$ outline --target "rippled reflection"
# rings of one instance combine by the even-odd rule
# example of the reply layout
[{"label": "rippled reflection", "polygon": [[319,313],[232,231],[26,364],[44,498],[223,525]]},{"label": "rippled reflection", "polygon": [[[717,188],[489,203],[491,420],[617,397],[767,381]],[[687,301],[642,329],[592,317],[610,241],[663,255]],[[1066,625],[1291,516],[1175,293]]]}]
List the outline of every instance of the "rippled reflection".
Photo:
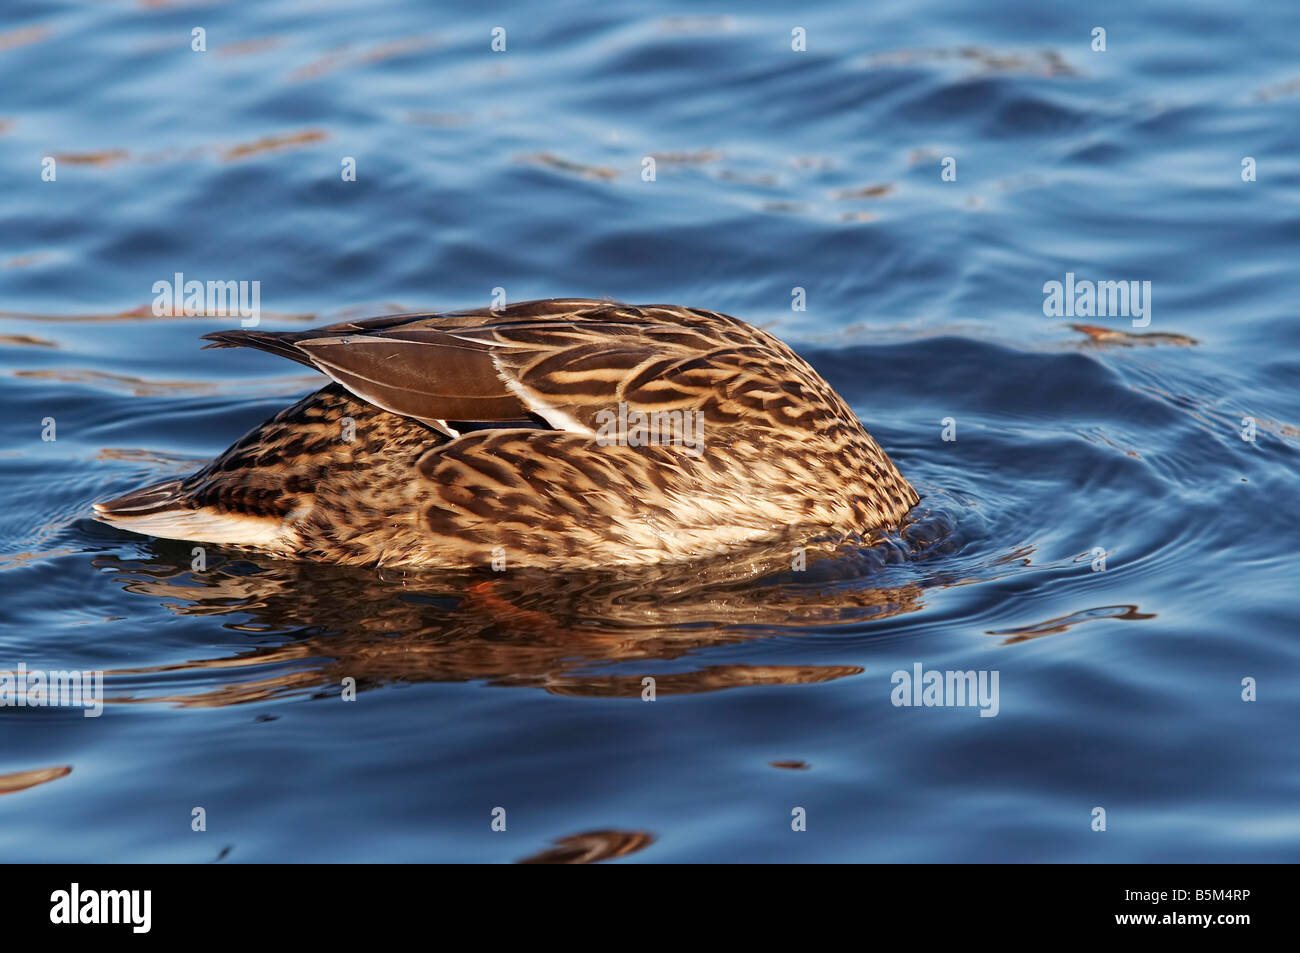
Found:
[{"label": "rippled reflection", "polygon": [[991,630],[987,634],[1013,636],[1002,643],[1006,645],[1013,644],[1052,634],[1062,633],[1081,623],[1103,619],[1126,620],[1144,620],[1156,618],[1156,613],[1141,613],[1136,605],[1112,605],[1083,610],[1036,624],[1000,630]]},{"label": "rippled reflection", "polygon": [[4,774],[0,774],[0,795],[9,794],[25,790],[67,776],[72,770],[71,766],[64,766],[26,770]]},{"label": "rippled reflection", "polygon": [[560,838],[554,847],[518,861],[524,864],[586,864],[621,857],[641,850],[652,844],[655,838],[651,834],[639,831],[597,830]]},{"label": "rippled reflection", "polygon": [[[791,571],[789,549],[766,550],[733,559],[648,570],[550,574],[529,571],[407,574],[216,554],[202,573],[190,569],[188,548],[155,543],[144,561],[100,555],[94,565],[111,571],[126,591],[153,599],[180,616],[228,616],[227,627],[241,632],[286,635],[283,643],[257,646],[233,656],[201,658],[178,664],[106,672],[133,685],[128,694],[110,690],[109,703],[170,703],[184,707],[210,707],[252,702],[299,692],[331,693],[352,677],[359,691],[394,682],[484,681],[495,686],[533,687],[561,696],[641,698],[650,675],[657,694],[691,694],[750,686],[821,683],[863,671],[853,665],[705,664],[683,671],[679,661],[704,648],[888,617],[920,608],[923,591],[919,584],[872,585],[872,575],[885,566],[913,559],[943,545],[947,516],[931,516],[910,526],[905,536],[858,547],[809,546],[805,571]],[[219,672],[219,687],[183,694],[165,688],[177,672]],[[596,668],[642,662],[638,669],[607,673]]]}]

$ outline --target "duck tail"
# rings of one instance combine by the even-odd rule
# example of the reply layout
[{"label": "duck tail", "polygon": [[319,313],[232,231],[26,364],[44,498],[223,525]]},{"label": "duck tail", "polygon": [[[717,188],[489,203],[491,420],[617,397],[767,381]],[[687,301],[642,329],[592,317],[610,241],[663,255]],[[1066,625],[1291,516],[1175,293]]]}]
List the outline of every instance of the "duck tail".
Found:
[{"label": "duck tail", "polygon": [[177,477],[159,483],[144,487],[108,501],[92,504],[97,516],[107,522],[115,522],[146,518],[175,508],[181,499],[183,481]]},{"label": "duck tail", "polygon": [[196,506],[182,479],[172,478],[107,501],[93,504],[96,519],[109,525],[147,536],[242,546],[271,547],[283,539],[285,525],[280,521],[232,512],[223,512],[207,506]]},{"label": "duck tail", "polygon": [[242,347],[262,350],[294,361],[300,364],[316,369],[310,358],[301,350],[295,346],[295,341],[305,335],[301,333],[284,333],[242,330],[226,330],[203,335],[201,339],[211,342],[204,348],[229,348]]}]

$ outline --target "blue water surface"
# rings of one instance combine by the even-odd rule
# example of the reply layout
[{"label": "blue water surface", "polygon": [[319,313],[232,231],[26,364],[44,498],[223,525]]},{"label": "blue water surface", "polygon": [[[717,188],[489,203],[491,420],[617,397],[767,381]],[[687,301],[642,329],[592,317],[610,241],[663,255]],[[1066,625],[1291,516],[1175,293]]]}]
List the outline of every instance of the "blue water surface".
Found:
[{"label": "blue water surface", "polygon": [[[0,38],[0,668],[103,670],[108,703],[98,719],[67,708],[0,707],[0,858],[9,861],[1134,861],[1293,861],[1300,857],[1300,642],[1296,607],[1300,458],[1300,7],[1286,0],[1077,4],[924,2],[694,4],[189,2],[9,3]],[[263,328],[300,328],[359,316],[566,295],[677,303],[736,314],[789,340],[843,395],[925,498],[901,544],[711,590],[683,577],[476,581],[288,563],[216,551],[196,570],[190,544],[137,537],[89,520],[90,503],[196,467],[320,382],[298,367],[252,351],[200,351],[198,337],[237,318],[154,316],[154,283],[188,278],[259,282]],[[923,669],[998,673],[999,708],[895,706],[892,674]],[[1147,317],[1044,315],[1045,282],[1150,281]]]}]

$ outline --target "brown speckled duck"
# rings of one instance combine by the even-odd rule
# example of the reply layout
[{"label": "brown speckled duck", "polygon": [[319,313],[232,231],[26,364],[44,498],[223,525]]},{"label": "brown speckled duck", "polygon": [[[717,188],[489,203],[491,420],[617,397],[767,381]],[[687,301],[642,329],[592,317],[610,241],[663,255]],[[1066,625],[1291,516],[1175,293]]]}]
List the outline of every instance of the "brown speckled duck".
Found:
[{"label": "brown speckled duck", "polygon": [[214,347],[253,346],[326,373],[334,381],[253,430],[205,468],[94,506],[101,521],[147,535],[243,547],[278,556],[363,565],[450,568],[530,566],[582,568],[691,560],[782,540],[853,536],[899,523],[919,497],[829,384],[780,340],[737,319],[707,310],[663,305],[635,306],[580,298],[523,302],[497,310],[389,316],[297,332],[227,331],[206,335]]}]

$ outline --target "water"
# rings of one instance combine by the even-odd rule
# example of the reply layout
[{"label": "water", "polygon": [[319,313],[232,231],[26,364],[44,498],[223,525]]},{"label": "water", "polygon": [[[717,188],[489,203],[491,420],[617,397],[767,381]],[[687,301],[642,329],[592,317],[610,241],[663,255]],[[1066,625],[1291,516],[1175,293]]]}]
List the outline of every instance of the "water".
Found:
[{"label": "water", "polygon": [[[1300,355],[1294,275],[1300,229],[1300,10],[1279,0],[1238,9],[1183,1],[1099,6],[813,3],[701,17],[690,7],[501,4],[472,12],[431,12],[419,4],[108,4],[74,8],[10,2],[0,38],[0,481],[0,667],[103,670],[108,703],[101,718],[53,708],[0,708],[0,849],[9,861],[690,860],[1282,861],[1300,856],[1296,577]],[[565,295],[676,302],[740,315],[790,340],[841,392],[925,497],[903,541],[796,573],[710,584],[675,576],[483,580],[364,572],[211,554],[206,571],[192,571],[190,545],[122,534],[87,519],[90,503],[198,465],[317,383],[265,354],[198,350],[199,334],[235,324],[230,318],[153,318],[152,284],[186,278],[260,281],[263,327],[289,328],[369,314]],[[891,705],[892,672],[925,669],[998,672],[999,712]],[[1046,318],[1043,284],[1078,279],[1151,281],[1150,326],[1121,317]],[[506,27],[506,52],[491,52],[492,27]],[[645,675],[658,679],[657,701],[640,700]],[[1107,51],[1090,49],[1092,27],[1107,29]],[[808,51],[791,50],[792,28],[805,28]],[[190,50],[193,28],[205,28],[207,52]]]}]

